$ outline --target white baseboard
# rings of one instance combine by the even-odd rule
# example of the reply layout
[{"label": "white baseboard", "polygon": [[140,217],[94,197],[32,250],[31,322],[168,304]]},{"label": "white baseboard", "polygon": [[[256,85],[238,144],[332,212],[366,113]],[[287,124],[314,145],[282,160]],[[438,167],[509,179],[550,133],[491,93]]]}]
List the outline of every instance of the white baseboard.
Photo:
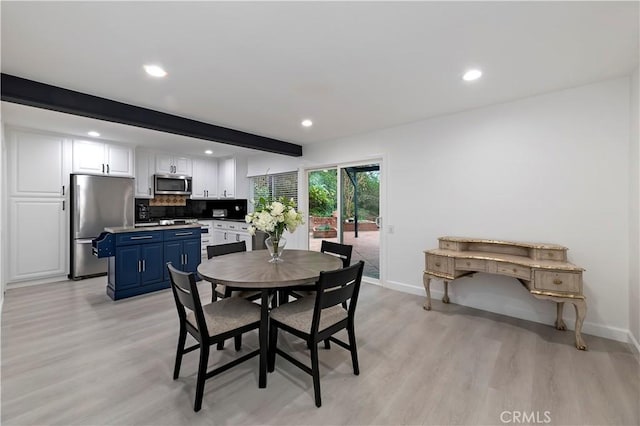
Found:
[{"label": "white baseboard", "polygon": [[[633,343],[640,350],[638,343],[631,335],[629,330],[586,321],[583,324],[583,333],[627,343]],[[538,312],[503,305],[499,311],[486,306],[478,307],[480,306],[464,305],[473,308],[530,321],[548,325],[553,325],[555,321],[555,317],[551,318],[541,318]],[[420,296],[426,297],[426,293],[423,287],[418,287],[398,282],[391,281],[387,281],[385,287],[390,289]],[[431,293],[432,299],[441,299],[444,295],[444,291],[432,288]],[[573,321],[566,321],[568,329],[573,330],[574,326]]]},{"label": "white baseboard", "polygon": [[52,277],[41,279],[25,281],[22,281],[7,283],[6,289],[28,287],[36,285],[46,284],[56,282],[65,282],[70,281],[65,274],[61,276]]},{"label": "white baseboard", "polygon": [[640,354],[640,344],[633,335],[630,330],[628,333],[628,341],[631,347],[632,346],[635,350],[636,354]]}]

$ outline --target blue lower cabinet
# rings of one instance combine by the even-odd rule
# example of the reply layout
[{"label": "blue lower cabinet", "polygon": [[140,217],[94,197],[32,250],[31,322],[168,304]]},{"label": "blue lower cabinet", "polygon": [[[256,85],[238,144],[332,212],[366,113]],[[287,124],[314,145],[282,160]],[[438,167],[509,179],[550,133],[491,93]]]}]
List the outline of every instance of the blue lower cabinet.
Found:
[{"label": "blue lower cabinet", "polygon": [[[164,258],[165,264],[170,261],[174,267],[185,272],[196,272],[201,259],[201,243],[199,235],[197,239],[193,238],[184,240],[169,241],[164,243]],[[168,270],[165,266],[164,271],[164,276],[166,280],[170,280]]]},{"label": "blue lower cabinet", "polygon": [[156,244],[145,244],[140,246],[141,250],[142,269],[140,277],[140,284],[144,286],[164,281],[164,276],[163,272],[164,268],[163,257],[163,243],[158,243]]},{"label": "blue lower cabinet", "polygon": [[109,257],[107,294],[115,300],[163,289],[170,288],[170,283],[166,263],[171,262],[176,267],[187,272],[195,272],[200,262],[200,228],[190,228],[186,229],[175,229],[163,231],[138,231],[129,233],[115,234],[115,256]]},{"label": "blue lower cabinet", "polygon": [[197,273],[197,268],[201,261],[201,242],[199,236],[198,239],[185,240],[183,244],[183,248],[185,256],[185,262],[182,269],[186,272],[190,272]]}]

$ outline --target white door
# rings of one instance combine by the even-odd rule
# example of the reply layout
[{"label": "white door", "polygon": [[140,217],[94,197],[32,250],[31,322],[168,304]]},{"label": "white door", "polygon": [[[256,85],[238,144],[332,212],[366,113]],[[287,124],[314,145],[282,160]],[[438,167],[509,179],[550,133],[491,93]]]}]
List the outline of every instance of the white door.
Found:
[{"label": "white door", "polygon": [[10,187],[9,191],[11,196],[50,197],[60,197],[68,194],[68,164],[65,154],[67,143],[63,138],[55,136],[18,132],[12,132],[8,148],[10,177],[9,181]]},{"label": "white door", "polygon": [[193,171],[192,168],[192,159],[185,157],[179,157],[177,156],[173,158],[174,172],[176,174],[187,176],[192,176]]},{"label": "white door", "polygon": [[216,229],[214,230],[213,231],[213,243],[214,245],[223,244],[227,243],[227,232],[226,230]]},{"label": "white door", "polygon": [[235,158],[228,158],[219,160],[218,179],[218,193],[219,197],[224,198],[233,198],[235,195]]},{"label": "white door", "polygon": [[81,140],[73,140],[73,170],[75,173],[102,174],[106,173],[105,148],[103,143]]},{"label": "white door", "polygon": [[157,154],[155,161],[155,167],[156,173],[163,174],[173,174],[173,156],[166,154]]},{"label": "white door", "polygon": [[135,198],[153,198],[152,161],[152,157],[150,153],[146,151],[136,151],[135,183]]},{"label": "white door", "polygon": [[252,239],[251,235],[244,233],[238,233],[238,241],[245,241],[246,245],[247,251],[251,251],[252,249]]},{"label": "white door", "polygon": [[206,193],[207,189],[208,167],[208,161],[200,159],[194,159],[193,162],[192,190],[191,199],[203,199],[207,197]]},{"label": "white door", "polygon": [[67,230],[66,211],[63,210],[65,201],[60,199],[40,199],[12,198],[9,202],[9,272],[8,281],[36,279],[66,274],[69,235]]},{"label": "white door", "polygon": [[131,148],[117,145],[106,144],[105,146],[106,156],[107,172],[109,175],[133,177],[133,152]]}]

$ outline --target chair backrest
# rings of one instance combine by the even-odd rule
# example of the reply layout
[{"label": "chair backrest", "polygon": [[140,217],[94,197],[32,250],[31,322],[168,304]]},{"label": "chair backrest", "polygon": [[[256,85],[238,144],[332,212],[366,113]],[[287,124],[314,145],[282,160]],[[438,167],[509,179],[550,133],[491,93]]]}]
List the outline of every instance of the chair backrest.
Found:
[{"label": "chair backrest", "polygon": [[242,252],[246,251],[246,241],[238,241],[240,242],[235,242],[223,244],[207,246],[207,254],[209,260],[213,257],[229,254],[231,253]]},{"label": "chair backrest", "polygon": [[196,319],[196,329],[188,331],[200,334],[204,337],[208,335],[206,324],[194,274],[181,271],[173,267],[172,263],[168,261],[167,266],[169,273],[172,290],[181,323],[186,325],[190,324],[186,320],[186,308],[194,312]]},{"label": "chair backrest", "polygon": [[348,300],[348,315],[351,321],[354,315],[361,283],[364,265],[362,260],[351,266],[345,268],[332,271],[324,271],[320,273],[320,277],[317,283],[317,291],[311,333],[318,330],[322,310],[334,306],[346,303]]},{"label": "chair backrest", "polygon": [[343,261],[343,267],[347,267],[350,265],[353,246],[322,240],[321,247],[321,252],[337,256]]}]

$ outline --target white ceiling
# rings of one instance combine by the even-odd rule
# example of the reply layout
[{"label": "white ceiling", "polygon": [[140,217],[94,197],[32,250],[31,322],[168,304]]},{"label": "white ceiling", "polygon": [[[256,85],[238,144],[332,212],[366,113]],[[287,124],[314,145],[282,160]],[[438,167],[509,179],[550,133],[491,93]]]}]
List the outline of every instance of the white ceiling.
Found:
[{"label": "white ceiling", "polygon": [[[303,145],[325,141],[446,114],[629,74],[638,64],[639,2],[154,2],[15,2],[1,1],[2,72],[148,108]],[[158,143],[192,148],[200,154],[203,147],[215,146],[217,156],[234,152],[234,148],[202,141],[3,103],[2,118],[4,122],[52,122],[58,131],[82,134],[90,127],[101,131],[105,138],[147,145]],[[141,66],[149,62],[163,65],[170,75],[162,80],[147,77]],[[470,67],[480,67],[485,75],[475,83],[462,82],[461,74]],[[310,130],[300,126],[302,118],[311,118],[315,124]]]}]

